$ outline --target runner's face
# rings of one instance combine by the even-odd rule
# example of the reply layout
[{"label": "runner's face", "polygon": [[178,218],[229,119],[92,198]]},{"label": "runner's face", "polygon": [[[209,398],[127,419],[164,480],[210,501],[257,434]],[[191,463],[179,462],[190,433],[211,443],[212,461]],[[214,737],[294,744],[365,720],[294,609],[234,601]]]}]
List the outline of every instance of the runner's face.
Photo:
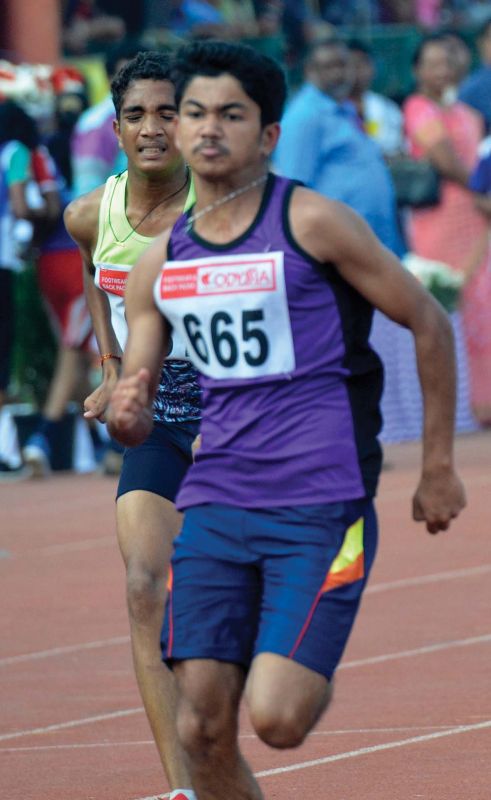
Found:
[{"label": "runner's face", "polygon": [[173,85],[168,81],[138,80],[130,85],[124,97],[119,119],[115,121],[115,130],[120,146],[127,155],[129,164],[146,173],[160,172],[181,159],[174,140],[176,110]]},{"label": "runner's face", "polygon": [[262,128],[260,108],[245,92],[238,80],[229,74],[224,74],[217,77],[198,76],[191,81],[186,89],[180,106],[176,140],[184,158],[196,174],[203,177],[222,178],[244,169],[262,165],[274,149],[279,133],[279,127],[275,122]]}]

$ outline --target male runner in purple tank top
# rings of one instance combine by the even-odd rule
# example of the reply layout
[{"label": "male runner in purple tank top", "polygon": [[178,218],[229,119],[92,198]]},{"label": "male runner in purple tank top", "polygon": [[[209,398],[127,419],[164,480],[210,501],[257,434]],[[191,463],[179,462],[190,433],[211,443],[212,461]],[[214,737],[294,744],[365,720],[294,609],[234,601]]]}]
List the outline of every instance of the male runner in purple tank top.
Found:
[{"label": "male runner in purple tank top", "polygon": [[278,139],[285,90],[284,75],[274,62],[241,45],[208,42],[189,45],[177,56],[176,93],[179,111],[177,141],[195,176],[197,204],[150,248],[130,275],[126,304],[130,336],[124,359],[124,372],[113,394],[109,421],[113,433],[129,446],[144,439],[151,426],[151,404],[170,326],[185,338],[190,356],[202,374],[203,412],[201,447],[176,500],[185,513],[184,527],[175,543],[169,599],[162,644],[165,659],[174,666],[181,694],[177,729],[188,756],[195,790],[200,800],[258,800],[264,796],[238,749],[238,703],[245,692],[253,727],[264,742],[279,748],[299,746],[328,704],[334,672],[351,630],[376,549],[377,528],[373,504],[380,467],[379,449],[381,364],[367,342],[374,306],[413,332],[425,405],[422,475],[413,500],[413,514],[432,534],[445,529],[465,505],[464,491],[453,465],[453,432],[455,373],[451,328],[443,311],[351,209],[268,172],[268,161]]}]

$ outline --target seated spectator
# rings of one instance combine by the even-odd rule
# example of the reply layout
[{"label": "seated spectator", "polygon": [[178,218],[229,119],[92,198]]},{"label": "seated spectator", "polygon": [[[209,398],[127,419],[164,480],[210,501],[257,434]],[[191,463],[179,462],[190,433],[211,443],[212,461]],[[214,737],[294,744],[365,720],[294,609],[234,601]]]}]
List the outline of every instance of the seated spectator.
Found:
[{"label": "seated spectator", "polygon": [[375,69],[373,57],[367,45],[357,41],[353,41],[349,45],[354,71],[353,81],[350,93],[350,99],[356,108],[365,130],[377,143],[385,156],[392,156],[403,150],[402,114],[397,104],[383,95],[370,90],[373,81]]},{"label": "seated spectator", "polygon": [[459,91],[459,99],[480,112],[486,123],[487,132],[491,130],[491,18],[484,24],[477,37],[477,44],[481,61],[481,65],[466,78],[462,84]]}]

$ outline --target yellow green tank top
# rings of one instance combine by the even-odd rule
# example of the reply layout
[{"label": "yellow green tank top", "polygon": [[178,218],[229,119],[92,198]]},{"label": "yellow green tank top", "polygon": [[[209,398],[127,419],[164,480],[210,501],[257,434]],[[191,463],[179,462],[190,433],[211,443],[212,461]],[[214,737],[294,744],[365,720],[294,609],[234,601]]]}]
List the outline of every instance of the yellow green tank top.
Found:
[{"label": "yellow green tank top", "polygon": [[[132,228],[126,216],[126,189],[128,174],[126,170],[118,175],[109,177],[106,183],[99,210],[98,239],[92,256],[96,272],[94,280],[97,286],[106,293],[110,304],[112,325],[120,346],[124,350],[128,332],[125,315],[124,294],[129,272],[154,239],[140,234]],[[159,421],[170,422],[200,419],[200,393],[195,372],[186,356],[184,343],[173,334],[170,351],[165,362],[154,407],[154,418]],[[196,201],[192,181],[183,210],[187,210]]]}]

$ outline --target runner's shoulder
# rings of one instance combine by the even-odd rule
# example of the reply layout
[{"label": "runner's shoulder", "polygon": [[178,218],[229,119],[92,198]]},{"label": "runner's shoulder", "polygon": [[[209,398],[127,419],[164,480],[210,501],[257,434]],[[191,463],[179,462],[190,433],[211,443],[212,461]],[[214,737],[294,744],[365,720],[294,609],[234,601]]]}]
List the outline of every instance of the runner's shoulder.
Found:
[{"label": "runner's shoulder", "polygon": [[292,195],[291,208],[290,212],[296,220],[303,220],[312,224],[326,225],[326,222],[333,223],[344,223],[355,213],[343,202],[328,198],[315,191],[303,186],[296,186]]},{"label": "runner's shoulder", "polygon": [[294,237],[298,242],[308,253],[321,262],[334,259],[338,253],[340,247],[344,249],[343,245],[352,235],[363,234],[366,225],[358,214],[342,202],[327,198],[320,194],[304,187],[296,187],[293,193],[289,213],[289,222]]},{"label": "runner's shoulder", "polygon": [[96,237],[98,228],[100,204],[104,193],[105,185],[101,186],[88,193],[77,198],[69,203],[64,213],[64,220],[67,231],[79,244],[84,244],[91,243]]}]

